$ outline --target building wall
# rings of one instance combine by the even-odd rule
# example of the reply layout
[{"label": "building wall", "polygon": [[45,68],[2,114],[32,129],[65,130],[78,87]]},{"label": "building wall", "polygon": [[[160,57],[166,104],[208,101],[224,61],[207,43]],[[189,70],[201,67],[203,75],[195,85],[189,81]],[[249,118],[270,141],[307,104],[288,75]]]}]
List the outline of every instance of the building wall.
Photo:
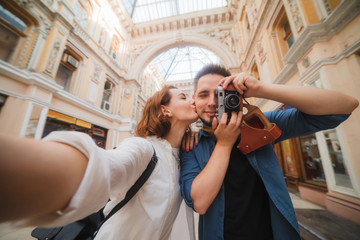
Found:
[{"label": "building wall", "polygon": [[[235,42],[240,50],[239,56],[242,60],[241,70],[259,76],[260,81],[282,84],[300,85],[315,84],[320,87],[344,92],[360,99],[360,85],[357,77],[360,73],[359,53],[360,49],[360,36],[357,30],[360,26],[360,7],[358,1],[305,1],[286,0],[282,1],[230,1],[234,4],[238,3],[233,30],[238,38]],[[345,173],[340,175],[336,173],[332,156],[332,149],[328,147],[327,132],[317,133],[314,139],[320,155],[321,163],[324,172],[323,181],[315,181],[307,177],[306,166],[306,161],[302,152],[301,138],[289,140],[276,146],[278,157],[289,187],[299,190],[302,197],[321,205],[336,213],[356,222],[360,222],[359,200],[360,170],[357,158],[359,150],[356,146],[360,141],[359,134],[360,110],[356,109],[347,121],[331,132],[332,136],[337,136],[336,143],[339,142]],[[279,103],[267,101],[263,99],[252,99],[253,103],[259,106],[265,111],[282,107]],[[290,47],[287,43],[288,38],[283,27],[286,20],[289,24],[293,40]],[[340,176],[345,177],[347,184],[341,183]],[[291,158],[290,164],[286,156]]]},{"label": "building wall", "polygon": [[[0,60],[0,91],[7,99],[0,112],[0,131],[30,137],[41,138],[51,110],[59,113],[57,121],[69,119],[86,121],[82,125],[106,130],[106,148],[110,149],[132,134],[147,98],[164,84],[155,66],[149,64],[156,55],[170,48],[191,45],[203,47],[214,52],[221,58],[221,62],[234,73],[243,71],[251,73],[266,83],[301,85],[313,85],[344,92],[360,99],[360,83],[358,79],[360,72],[360,3],[355,0],[335,0],[327,1],[305,0],[272,0],[262,1],[228,0],[228,7],[197,13],[192,13],[134,25],[120,1],[114,0],[102,1],[82,0],[79,8],[79,0],[65,1],[31,1],[9,0],[0,4],[26,23],[25,30],[18,32],[19,40],[9,56]],[[310,137],[315,145],[310,145],[319,152],[320,165],[323,175],[316,181],[307,177],[306,160],[303,154],[302,138],[289,140],[275,146],[288,186],[299,190],[302,197],[322,205],[334,212],[360,223],[360,163],[356,160],[360,154],[358,146],[360,142],[360,111],[358,107],[345,123],[330,132],[322,132]],[[350,185],[342,186],[334,169],[328,142],[330,135],[337,138],[336,142],[341,149],[344,176]],[[262,99],[248,99],[252,103],[259,106],[264,111],[287,107],[275,102]],[[71,81],[67,86],[59,84],[58,74],[64,66],[73,70]],[[191,95],[191,80],[174,83]],[[64,52],[76,60],[75,67],[63,56]],[[110,89],[104,89],[110,85],[112,90],[110,95],[104,95]],[[5,42],[6,46],[12,46],[12,42]],[[292,160],[287,162],[286,156]]]},{"label": "building wall", "polygon": [[[9,23],[10,30],[5,33],[10,35],[16,32],[19,37],[18,43],[14,46],[10,57],[0,60],[0,93],[8,97],[5,104],[0,113],[1,131],[23,135],[28,127],[33,106],[38,106],[43,110],[37,131],[41,132],[46,125],[47,111],[52,110],[76,118],[105,129],[108,134],[106,148],[112,148],[124,138],[132,134],[136,123],[137,97],[141,88],[140,79],[129,79],[127,73],[128,69],[127,60],[131,43],[131,36],[124,24],[120,13],[113,10],[116,3],[112,1],[76,0],[72,1],[25,1],[10,0],[0,5],[26,24],[24,32],[12,29]],[[60,85],[58,79],[59,73],[63,70],[62,65],[67,69],[71,69],[72,75],[68,84]],[[145,87],[152,93],[161,87],[161,80],[150,75],[148,81],[157,83]],[[105,107],[104,89],[106,81],[110,83],[112,90]],[[71,57],[70,61],[64,57],[64,53]],[[71,60],[76,60],[75,67],[71,65]],[[35,138],[41,138],[40,132]],[[20,113],[13,110],[18,109]]]}]

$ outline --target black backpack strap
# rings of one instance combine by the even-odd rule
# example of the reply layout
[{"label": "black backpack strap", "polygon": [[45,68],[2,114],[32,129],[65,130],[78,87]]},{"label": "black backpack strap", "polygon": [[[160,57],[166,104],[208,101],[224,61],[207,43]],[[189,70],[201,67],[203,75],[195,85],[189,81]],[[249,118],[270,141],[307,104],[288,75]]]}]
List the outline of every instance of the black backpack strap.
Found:
[{"label": "black backpack strap", "polygon": [[124,199],[114,207],[111,211],[105,218],[98,226],[97,230],[94,234],[95,237],[97,233],[101,226],[113,215],[127,203],[134,196],[147,180],[150,176],[158,161],[154,147],[153,146],[154,151],[153,155],[147,167],[142,174],[135,183],[128,191]]}]

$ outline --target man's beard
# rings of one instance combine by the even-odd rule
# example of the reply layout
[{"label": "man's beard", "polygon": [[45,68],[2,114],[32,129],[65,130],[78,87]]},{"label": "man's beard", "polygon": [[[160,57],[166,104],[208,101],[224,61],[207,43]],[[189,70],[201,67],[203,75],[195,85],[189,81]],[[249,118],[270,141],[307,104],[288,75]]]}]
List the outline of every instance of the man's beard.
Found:
[{"label": "man's beard", "polygon": [[200,117],[199,117],[203,124],[205,128],[211,128],[212,126],[212,122],[214,117],[212,117],[214,116],[210,117],[210,121],[208,121]]}]

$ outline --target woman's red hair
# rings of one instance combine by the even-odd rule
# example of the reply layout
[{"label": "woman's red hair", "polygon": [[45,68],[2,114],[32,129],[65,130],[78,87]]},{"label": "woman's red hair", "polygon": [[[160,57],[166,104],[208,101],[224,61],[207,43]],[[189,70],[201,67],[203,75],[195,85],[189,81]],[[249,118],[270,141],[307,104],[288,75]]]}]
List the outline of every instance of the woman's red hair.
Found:
[{"label": "woman's red hair", "polygon": [[137,125],[135,129],[135,134],[140,137],[155,136],[162,138],[166,136],[170,129],[171,124],[168,118],[164,116],[161,109],[161,105],[167,105],[170,103],[171,97],[170,93],[170,89],[176,89],[176,87],[169,85],[165,85],[162,89],[158,91],[151,97],[147,101],[142,112],[141,118]]}]

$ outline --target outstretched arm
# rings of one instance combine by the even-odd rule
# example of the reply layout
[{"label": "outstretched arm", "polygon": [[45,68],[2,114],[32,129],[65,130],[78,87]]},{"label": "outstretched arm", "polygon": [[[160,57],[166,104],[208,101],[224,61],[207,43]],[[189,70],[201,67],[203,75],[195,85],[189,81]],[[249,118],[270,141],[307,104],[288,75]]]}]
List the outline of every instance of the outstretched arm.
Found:
[{"label": "outstretched arm", "polygon": [[237,90],[246,97],[255,97],[269,99],[286,104],[298,109],[303,112],[308,114],[317,115],[344,114],[350,114],[359,104],[358,100],[350,96],[337,91],[330,90],[308,86],[281,85],[279,84],[264,84],[249,74],[245,73],[240,73],[223,79],[224,84],[223,87],[226,88],[231,81]]},{"label": "outstretched arm", "polygon": [[87,159],[85,155],[75,148],[65,144],[51,141],[41,141],[0,134],[0,213],[0,222],[14,220],[53,212],[64,209],[67,205],[79,186],[84,175],[87,165]]}]

